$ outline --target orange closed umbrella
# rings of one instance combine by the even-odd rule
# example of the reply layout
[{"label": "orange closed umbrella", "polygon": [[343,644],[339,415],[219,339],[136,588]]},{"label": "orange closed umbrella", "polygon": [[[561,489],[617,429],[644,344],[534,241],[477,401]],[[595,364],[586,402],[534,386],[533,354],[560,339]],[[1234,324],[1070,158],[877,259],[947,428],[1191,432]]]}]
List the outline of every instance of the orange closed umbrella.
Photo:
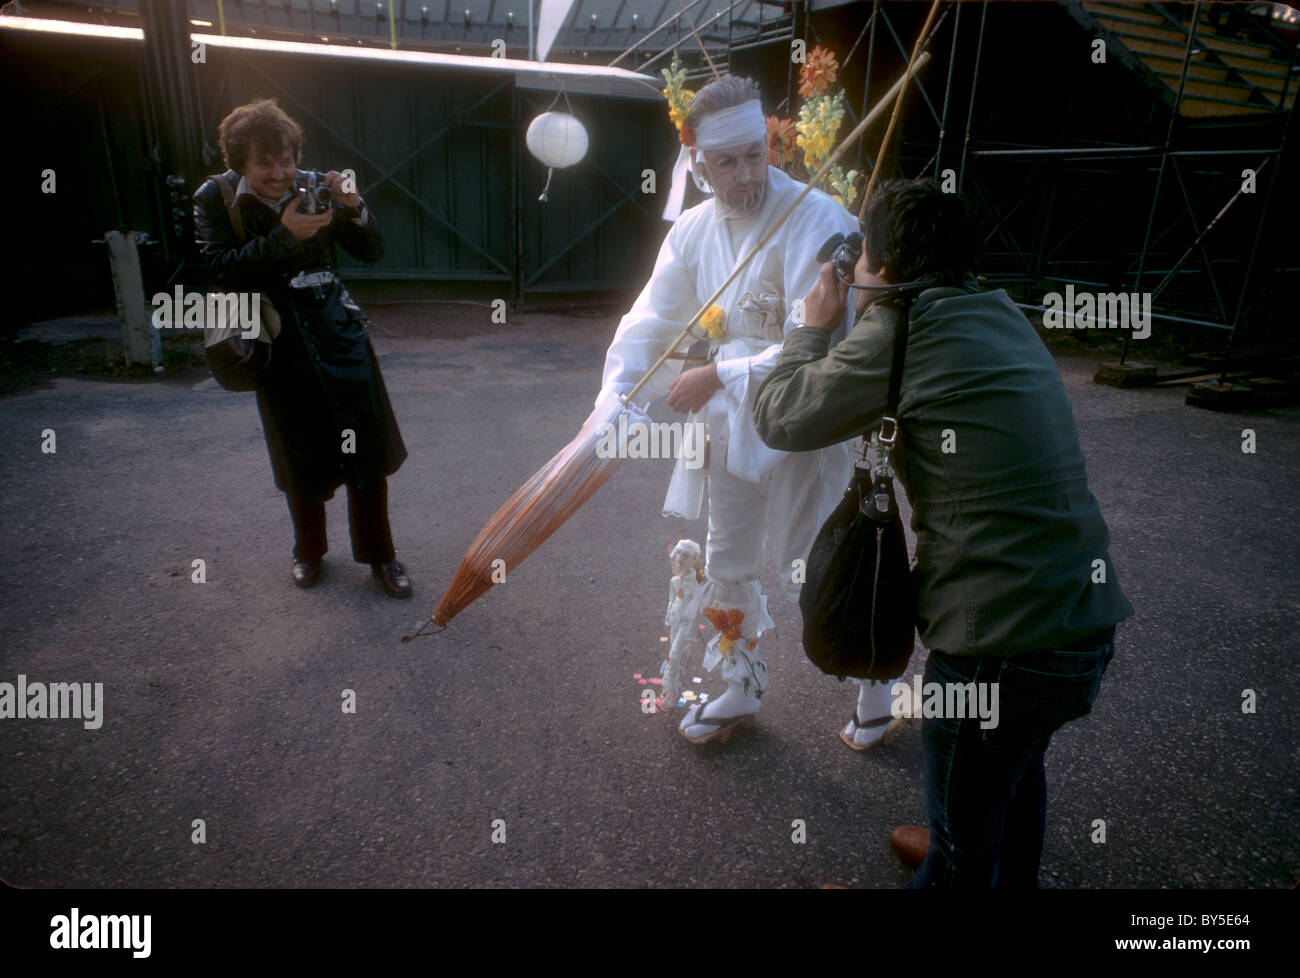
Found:
[{"label": "orange closed umbrella", "polygon": [[596,445],[611,424],[616,431],[621,415],[627,415],[627,425],[649,421],[640,409],[611,394],[604,394],[576,437],[521,486],[485,525],[468,548],[455,575],[427,624],[446,625],[455,615],[493,586],[494,570],[503,569],[513,570],[579,509],[615,471],[622,460],[616,457],[600,457]]}]

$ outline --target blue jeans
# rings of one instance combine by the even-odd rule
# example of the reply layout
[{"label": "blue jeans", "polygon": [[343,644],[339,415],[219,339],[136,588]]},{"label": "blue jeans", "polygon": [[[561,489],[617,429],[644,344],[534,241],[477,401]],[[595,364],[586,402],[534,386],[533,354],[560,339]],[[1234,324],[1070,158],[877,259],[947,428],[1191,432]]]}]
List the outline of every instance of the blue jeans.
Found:
[{"label": "blue jeans", "polygon": [[980,717],[923,719],[921,731],[925,754],[925,796],[930,832],[929,852],[908,888],[1036,888],[1045,827],[1046,802],[1045,753],[1053,733],[1065,723],[1088,714],[1099,690],[1101,678],[1114,652],[1114,627],[1106,630],[1102,643],[1091,648],[1038,652],[1007,659],[988,657],[957,657],[934,651],[929,655],[923,683],[998,683],[998,724],[982,730]]}]

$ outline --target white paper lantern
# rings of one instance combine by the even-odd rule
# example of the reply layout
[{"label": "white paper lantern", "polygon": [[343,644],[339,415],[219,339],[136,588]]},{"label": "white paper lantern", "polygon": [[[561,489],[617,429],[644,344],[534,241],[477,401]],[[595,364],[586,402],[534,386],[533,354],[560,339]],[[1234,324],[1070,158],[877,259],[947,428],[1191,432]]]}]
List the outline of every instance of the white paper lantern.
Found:
[{"label": "white paper lantern", "polygon": [[544,165],[554,168],[565,168],[578,162],[585,156],[588,146],[588,138],[585,129],[577,119],[567,113],[547,112],[534,119],[526,132],[526,146]]},{"label": "white paper lantern", "polygon": [[575,164],[585,157],[588,146],[588,138],[585,129],[579,121],[570,114],[558,112],[547,112],[534,119],[526,132],[526,146],[532,154],[548,167],[547,184],[538,200],[545,202],[548,198],[547,193],[554,168],[564,168]]}]

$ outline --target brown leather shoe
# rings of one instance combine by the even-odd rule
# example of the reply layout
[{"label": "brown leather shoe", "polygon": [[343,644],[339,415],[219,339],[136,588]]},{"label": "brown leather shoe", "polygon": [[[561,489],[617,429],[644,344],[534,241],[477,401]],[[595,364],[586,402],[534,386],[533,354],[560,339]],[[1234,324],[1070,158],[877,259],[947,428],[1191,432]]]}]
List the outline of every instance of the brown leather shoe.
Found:
[{"label": "brown leather shoe", "polygon": [[412,594],[411,584],[400,562],[395,560],[385,564],[372,564],[372,573],[380,582],[386,592],[391,596],[397,598],[409,598]]},{"label": "brown leather shoe", "polygon": [[322,563],[320,559],[312,561],[303,561],[295,560],[293,564],[292,575],[294,583],[301,588],[310,588],[315,586],[320,578]]},{"label": "brown leather shoe", "polygon": [[889,841],[899,860],[913,870],[918,869],[923,862],[929,847],[930,834],[928,830],[917,826],[904,825],[898,827],[891,833]]}]

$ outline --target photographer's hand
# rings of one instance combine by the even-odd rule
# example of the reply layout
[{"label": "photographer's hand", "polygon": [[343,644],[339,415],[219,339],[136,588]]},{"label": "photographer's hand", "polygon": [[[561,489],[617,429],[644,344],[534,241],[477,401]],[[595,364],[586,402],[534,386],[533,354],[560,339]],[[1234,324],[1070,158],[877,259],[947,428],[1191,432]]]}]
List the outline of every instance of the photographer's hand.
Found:
[{"label": "photographer's hand", "polygon": [[832,333],[843,321],[848,286],[838,281],[832,263],[828,262],[823,265],[817,282],[804,299],[804,325],[820,328]]},{"label": "photographer's hand", "polygon": [[361,196],[354,190],[350,193],[342,192],[343,182],[343,176],[340,171],[332,170],[325,174],[326,185],[330,188],[333,193],[335,201],[345,207],[360,208],[361,204]]},{"label": "photographer's hand", "polygon": [[304,189],[297,199],[287,202],[281,214],[280,222],[301,242],[311,238],[332,221],[333,210],[327,207],[321,214],[303,214],[298,211],[299,206],[305,202],[306,194]]}]

